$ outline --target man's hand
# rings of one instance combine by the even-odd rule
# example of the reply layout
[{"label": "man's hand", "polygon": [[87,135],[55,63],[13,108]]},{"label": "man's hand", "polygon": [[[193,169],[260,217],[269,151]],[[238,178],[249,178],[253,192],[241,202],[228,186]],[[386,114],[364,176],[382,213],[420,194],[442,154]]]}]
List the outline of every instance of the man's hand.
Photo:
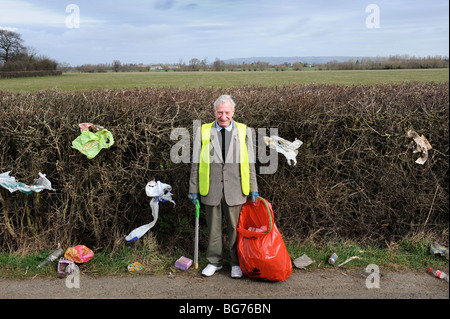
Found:
[{"label": "man's hand", "polygon": [[194,205],[196,204],[196,202],[199,198],[199,194],[197,193],[189,193],[188,196],[191,200]]},{"label": "man's hand", "polygon": [[251,194],[252,198],[252,202],[255,203],[256,199],[259,195],[259,193],[257,192],[252,192]]}]

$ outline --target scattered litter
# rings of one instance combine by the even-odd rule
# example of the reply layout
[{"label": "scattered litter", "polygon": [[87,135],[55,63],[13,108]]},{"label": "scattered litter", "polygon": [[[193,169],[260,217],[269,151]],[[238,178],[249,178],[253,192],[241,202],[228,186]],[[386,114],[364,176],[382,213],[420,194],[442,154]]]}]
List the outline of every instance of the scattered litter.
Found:
[{"label": "scattered litter", "polygon": [[90,123],[80,123],[79,125],[81,132],[91,129],[92,132],[95,132],[103,130],[104,128],[103,126],[97,125]]},{"label": "scattered litter", "polygon": [[430,272],[436,277],[440,279],[444,279],[448,284],[449,282],[449,276],[444,272],[438,269],[429,268],[428,271]]},{"label": "scattered litter", "polygon": [[264,136],[264,141],[266,145],[280,153],[282,153],[287,159],[289,165],[291,165],[291,160],[296,166],[297,162],[296,157],[298,153],[297,149],[304,143],[296,138],[294,142],[290,142],[280,137],[272,135],[271,137]]},{"label": "scattered litter", "polygon": [[34,192],[39,192],[45,189],[55,191],[51,186],[51,182],[46,178],[46,175],[39,172],[39,178],[34,180],[34,185],[29,186],[21,182],[17,182],[15,178],[9,175],[10,171],[0,174],[0,185],[7,189],[11,192],[19,191],[26,194],[30,194]]},{"label": "scattered litter", "polygon": [[182,256],[175,262],[175,267],[177,268],[185,271],[192,265],[193,261],[190,259],[186,257]]},{"label": "scattered litter", "polygon": [[293,262],[296,267],[300,269],[306,269],[306,267],[315,262],[315,261],[310,258],[305,254],[300,257],[296,258]]},{"label": "scattered litter", "polygon": [[57,272],[60,274],[69,274],[73,273],[74,269],[74,262],[63,257],[61,257],[58,263],[58,265]]},{"label": "scattered litter", "polygon": [[74,261],[76,263],[83,263],[87,262],[93,258],[94,254],[92,250],[87,247],[83,245],[76,245],[78,246],[68,248],[65,253],[64,256],[66,259]]},{"label": "scattered litter", "polygon": [[175,275],[171,272],[170,271],[167,277],[171,279],[174,279],[175,277]]},{"label": "scattered litter", "polygon": [[332,265],[334,265],[334,264],[338,258],[337,254],[335,253],[333,253],[328,260],[328,263]]},{"label": "scattered litter", "polygon": [[419,134],[413,130],[409,130],[407,133],[407,137],[411,138],[414,140],[410,142],[410,147],[412,147],[413,151],[413,153],[420,153],[420,154],[419,158],[414,162],[422,165],[427,161],[428,157],[428,152],[432,147],[424,135],[419,136]]},{"label": "scattered litter", "polygon": [[362,258],[358,256],[355,256],[351,257],[346,260],[342,263],[336,266],[339,267],[340,267],[355,259],[362,259]]},{"label": "scattered litter", "polygon": [[132,263],[127,266],[128,271],[133,272],[142,270],[144,267],[140,262],[136,261]]},{"label": "scattered litter", "polygon": [[[114,143],[114,139],[112,133],[100,126],[96,126],[90,123],[80,123],[81,135],[76,138],[72,143],[72,148],[78,149],[82,153],[90,159],[94,158],[102,149],[111,147]],[[93,128],[92,132],[89,128]]]},{"label": "scattered litter", "polygon": [[163,202],[169,201],[175,205],[175,203],[172,199],[171,187],[169,184],[161,183],[160,181],[156,182],[153,180],[148,183],[147,184],[145,189],[147,196],[152,197],[150,204],[152,212],[153,221],[148,224],[146,224],[135,229],[125,237],[125,240],[129,242],[138,240],[140,238],[149,230],[154,226],[158,218],[159,204],[160,201]]},{"label": "scattered litter", "polygon": [[64,251],[60,248],[58,248],[58,249],[54,251],[46,257],[46,259],[39,264],[36,268],[37,270],[46,264],[55,260],[60,256],[61,256]]},{"label": "scattered litter", "polygon": [[441,256],[445,256],[448,261],[449,259],[449,255],[448,248],[441,245],[437,242],[435,242],[433,246],[432,244],[430,248],[432,254],[440,254]]}]

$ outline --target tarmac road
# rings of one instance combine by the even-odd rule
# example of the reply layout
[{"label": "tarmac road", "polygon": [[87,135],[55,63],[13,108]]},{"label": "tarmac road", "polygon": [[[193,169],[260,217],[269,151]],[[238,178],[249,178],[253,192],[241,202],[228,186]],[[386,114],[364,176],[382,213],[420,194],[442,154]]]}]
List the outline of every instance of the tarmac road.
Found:
[{"label": "tarmac road", "polygon": [[[74,277],[47,279],[37,277],[33,279],[17,280],[0,278],[0,299],[93,299],[231,299],[387,299],[449,299],[449,284],[443,280],[435,278],[425,272],[384,272],[380,268],[379,284],[377,289],[375,278],[363,269],[337,269],[310,271],[295,269],[289,278],[282,282],[270,282],[258,281],[246,278],[236,279],[230,278],[229,271],[225,268],[209,278],[201,276],[199,271],[191,269],[186,272],[177,272],[175,276],[159,275],[147,275],[136,273],[131,273],[123,276],[99,277],[81,273],[77,281]],[[370,286],[376,286],[370,289],[366,285],[366,280]]]}]

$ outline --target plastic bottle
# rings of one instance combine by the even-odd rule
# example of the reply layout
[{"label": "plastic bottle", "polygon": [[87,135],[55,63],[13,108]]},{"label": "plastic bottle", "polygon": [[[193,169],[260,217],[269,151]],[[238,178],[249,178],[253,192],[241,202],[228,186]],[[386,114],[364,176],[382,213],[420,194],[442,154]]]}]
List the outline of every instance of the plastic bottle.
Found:
[{"label": "plastic bottle", "polygon": [[37,266],[36,269],[38,269],[40,268],[49,262],[56,260],[59,256],[61,256],[63,252],[64,252],[62,248],[59,248],[46,257],[46,259]]},{"label": "plastic bottle", "polygon": [[449,283],[449,277],[446,273],[442,271],[437,269],[429,268],[429,270],[435,277],[446,280],[447,283]]}]

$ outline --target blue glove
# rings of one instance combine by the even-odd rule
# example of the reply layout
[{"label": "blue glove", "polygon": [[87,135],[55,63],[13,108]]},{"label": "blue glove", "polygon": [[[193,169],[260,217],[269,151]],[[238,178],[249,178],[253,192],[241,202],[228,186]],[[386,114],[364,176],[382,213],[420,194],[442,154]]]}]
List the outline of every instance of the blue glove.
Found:
[{"label": "blue glove", "polygon": [[194,205],[196,204],[196,202],[199,198],[199,194],[197,193],[189,193],[188,196],[191,200]]},{"label": "blue glove", "polygon": [[259,195],[259,193],[257,192],[252,192],[251,194],[252,198],[252,202],[255,203],[256,199]]}]

